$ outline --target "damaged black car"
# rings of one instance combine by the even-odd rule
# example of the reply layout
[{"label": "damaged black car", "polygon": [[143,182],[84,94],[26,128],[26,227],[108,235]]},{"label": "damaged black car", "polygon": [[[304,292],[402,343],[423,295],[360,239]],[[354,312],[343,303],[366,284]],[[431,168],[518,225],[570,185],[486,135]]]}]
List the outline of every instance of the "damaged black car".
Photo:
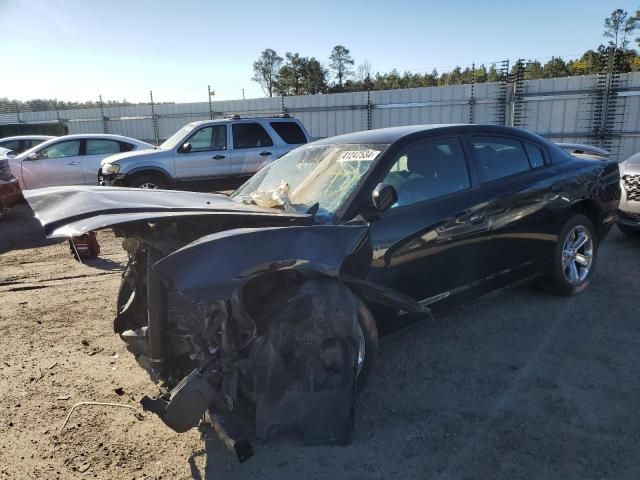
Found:
[{"label": "damaged black car", "polygon": [[68,237],[110,227],[122,238],[129,260],[118,295],[114,330],[160,386],[159,394],[142,399],[143,408],[156,413],[171,428],[181,433],[197,426],[207,435],[217,435],[243,460],[251,456],[251,438],[266,440],[285,429],[299,432],[307,444],[347,444],[352,436],[356,395],[364,388],[377,356],[378,336],[424,318],[432,318],[509,286],[536,279],[561,294],[575,294],[587,288],[596,268],[598,245],[613,224],[620,194],[618,165],[610,161],[596,162],[575,158],[538,136],[513,128],[471,125],[393,127],[324,139],[295,149],[261,170],[232,195],[101,187],[66,187],[24,192],[49,237]]}]

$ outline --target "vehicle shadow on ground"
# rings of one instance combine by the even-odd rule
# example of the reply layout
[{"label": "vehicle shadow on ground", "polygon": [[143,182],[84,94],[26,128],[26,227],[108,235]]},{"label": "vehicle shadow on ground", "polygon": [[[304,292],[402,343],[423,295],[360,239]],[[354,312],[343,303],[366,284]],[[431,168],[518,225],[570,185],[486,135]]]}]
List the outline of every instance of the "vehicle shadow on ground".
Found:
[{"label": "vehicle shadow on ground", "polygon": [[27,203],[23,201],[14,207],[4,216],[0,220],[0,254],[5,253],[11,250],[21,249],[34,248],[60,243],[64,239],[47,239],[44,230],[39,221],[35,216],[33,211]]},{"label": "vehicle shadow on ground", "polygon": [[106,258],[97,257],[92,259],[83,259],[82,263],[90,267],[105,271],[113,272],[125,270],[122,264]]}]

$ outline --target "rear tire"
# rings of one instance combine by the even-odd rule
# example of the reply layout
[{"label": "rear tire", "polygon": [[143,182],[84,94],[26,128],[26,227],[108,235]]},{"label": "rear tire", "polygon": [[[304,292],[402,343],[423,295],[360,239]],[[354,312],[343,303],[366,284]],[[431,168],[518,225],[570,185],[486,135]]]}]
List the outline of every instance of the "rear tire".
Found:
[{"label": "rear tire", "polygon": [[640,237],[640,226],[636,227],[624,224],[617,223],[618,227],[625,235],[626,235],[630,237]]},{"label": "rear tire", "polygon": [[151,189],[166,189],[169,187],[169,183],[163,175],[156,173],[142,173],[133,177],[127,184],[127,186],[132,188]]},{"label": "rear tire", "polygon": [[579,214],[570,218],[560,232],[554,252],[553,263],[550,274],[552,291],[565,295],[575,295],[585,290],[589,284],[596,266],[598,247],[598,240],[595,229],[591,221],[586,216]]}]

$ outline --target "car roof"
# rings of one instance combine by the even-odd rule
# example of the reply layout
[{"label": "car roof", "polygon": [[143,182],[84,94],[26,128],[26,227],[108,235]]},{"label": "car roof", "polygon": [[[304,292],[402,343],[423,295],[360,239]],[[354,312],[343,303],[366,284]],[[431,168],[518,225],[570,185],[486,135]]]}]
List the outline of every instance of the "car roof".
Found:
[{"label": "car roof", "polygon": [[56,138],[55,136],[43,135],[21,135],[17,136],[13,136],[0,138],[0,142],[18,140],[47,140],[51,139]]},{"label": "car roof", "polygon": [[72,139],[95,138],[101,138],[119,140],[125,140],[142,143],[147,143],[141,141],[134,138],[128,137],[121,135],[101,133],[94,133],[90,134],[88,133],[86,134],[71,134],[57,137],[53,137],[50,139]]},{"label": "car roof", "polygon": [[213,124],[232,123],[239,123],[245,121],[259,121],[261,120],[266,121],[289,122],[299,122],[299,120],[294,117],[268,116],[246,117],[239,116],[235,118],[234,117],[214,119],[210,120],[204,120],[191,122],[187,125],[199,126]]},{"label": "car roof", "polygon": [[154,146],[146,142],[129,137],[111,134],[103,134],[98,133],[94,134],[73,134],[50,138],[42,143],[27,150],[19,155],[20,158],[27,156],[32,152],[36,150],[39,150],[61,140],[67,140],[91,138],[104,139],[109,139],[123,141],[135,144],[139,146],[148,146],[151,148]]},{"label": "car roof", "polygon": [[327,144],[391,144],[405,137],[412,135],[426,132],[451,133],[455,133],[479,131],[487,133],[508,134],[514,134],[536,140],[541,141],[541,137],[520,129],[495,125],[469,124],[427,124],[423,125],[415,125],[395,127],[391,127],[357,132],[340,135],[319,140],[313,143],[318,145]]}]

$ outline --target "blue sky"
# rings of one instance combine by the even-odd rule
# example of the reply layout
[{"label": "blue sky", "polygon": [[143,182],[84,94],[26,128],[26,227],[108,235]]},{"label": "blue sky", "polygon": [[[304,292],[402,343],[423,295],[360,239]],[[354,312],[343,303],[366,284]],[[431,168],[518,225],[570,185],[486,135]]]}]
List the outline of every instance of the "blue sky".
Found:
[{"label": "blue sky", "polygon": [[93,0],[0,0],[0,19],[3,26],[0,43],[0,57],[4,66],[0,88],[0,96],[23,99],[42,97],[75,100],[95,99],[100,92],[105,99],[146,100],[151,88],[157,101],[205,101],[208,83],[216,90],[216,99],[241,98],[243,87],[247,98],[264,96],[259,86],[252,81],[252,63],[264,48],[273,48],[283,56],[286,51],[296,51],[305,56],[314,56],[327,66],[331,47],[340,43],[350,49],[357,64],[367,59],[375,71],[407,70],[424,72],[436,68],[440,71],[475,63],[487,63],[520,57],[545,61],[553,55],[574,57],[602,42],[602,22],[614,8],[622,8],[634,13],[640,6],[640,1],[614,0],[445,1],[371,0],[365,1],[303,0],[293,1],[241,0],[237,1]]}]

